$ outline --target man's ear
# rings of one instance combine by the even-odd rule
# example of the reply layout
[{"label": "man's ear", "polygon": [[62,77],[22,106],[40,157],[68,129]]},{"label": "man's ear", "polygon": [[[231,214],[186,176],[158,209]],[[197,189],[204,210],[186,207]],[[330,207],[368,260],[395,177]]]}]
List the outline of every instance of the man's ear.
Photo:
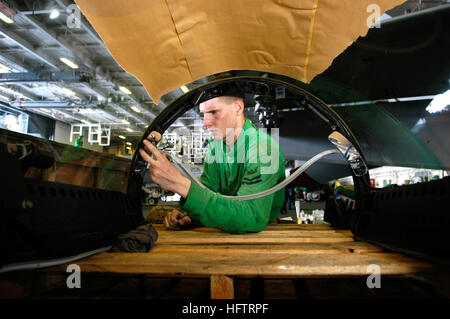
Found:
[{"label": "man's ear", "polygon": [[241,113],[243,112],[243,105],[242,100],[238,99],[235,103],[235,108],[236,112]]}]

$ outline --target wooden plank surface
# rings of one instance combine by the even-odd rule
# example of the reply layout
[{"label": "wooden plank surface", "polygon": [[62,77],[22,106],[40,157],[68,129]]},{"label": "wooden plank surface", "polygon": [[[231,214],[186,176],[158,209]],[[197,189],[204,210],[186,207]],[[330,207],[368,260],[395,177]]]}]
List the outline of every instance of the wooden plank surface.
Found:
[{"label": "wooden plank surface", "polygon": [[224,244],[245,244],[249,243],[256,244],[273,244],[296,243],[300,244],[305,243],[324,243],[347,242],[353,242],[354,240],[350,231],[334,230],[329,228],[317,227],[312,227],[309,230],[305,225],[297,227],[287,227],[283,225],[273,225],[267,226],[266,230],[258,233],[236,234],[230,234],[219,231],[213,228],[208,228],[204,227],[195,229],[188,231],[166,231],[162,225],[154,225],[159,234],[159,242],[165,244]]},{"label": "wooden plank surface", "polygon": [[[200,228],[182,231],[166,231],[162,225],[155,225],[159,235],[157,243],[149,253],[102,253],[74,262],[80,266],[82,272],[93,272],[131,274],[145,274],[153,276],[181,276],[208,277],[213,275],[253,277],[300,278],[309,278],[359,276],[368,276],[368,266],[374,264],[380,266],[382,275],[402,275],[434,271],[436,266],[401,254],[388,252],[381,248],[368,243],[355,241],[350,231],[334,229],[327,225],[269,225],[265,231],[254,234],[232,235],[213,228]],[[65,271],[66,265],[51,268],[56,271]]]}]

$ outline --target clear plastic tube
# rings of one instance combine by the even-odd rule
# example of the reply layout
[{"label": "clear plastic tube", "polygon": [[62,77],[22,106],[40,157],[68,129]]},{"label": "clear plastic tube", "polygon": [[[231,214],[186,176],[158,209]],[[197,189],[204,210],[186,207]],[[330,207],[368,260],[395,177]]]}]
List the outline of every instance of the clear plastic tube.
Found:
[{"label": "clear plastic tube", "polygon": [[[261,192],[249,195],[238,196],[234,196],[220,195],[225,198],[229,198],[237,200],[250,200],[262,197],[267,196],[279,190],[291,182],[299,175],[323,157],[332,154],[341,154],[337,149],[330,149],[322,152],[316,155],[306,162],[301,166],[290,176],[283,181],[269,189]],[[190,171],[190,170],[183,165],[180,160],[175,157],[177,156],[172,156],[168,154],[168,155],[192,180],[202,188],[207,188],[202,184],[200,183]]]}]

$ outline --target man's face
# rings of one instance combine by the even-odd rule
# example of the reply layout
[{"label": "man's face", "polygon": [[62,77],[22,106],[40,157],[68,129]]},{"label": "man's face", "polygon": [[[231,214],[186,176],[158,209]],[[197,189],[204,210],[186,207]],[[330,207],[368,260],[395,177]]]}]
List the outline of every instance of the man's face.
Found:
[{"label": "man's face", "polygon": [[232,129],[236,128],[237,116],[236,110],[233,101],[236,101],[236,98],[228,97],[217,97],[200,104],[200,112],[204,114],[203,126],[207,127],[214,139],[215,140],[225,140],[227,131],[227,128]]}]

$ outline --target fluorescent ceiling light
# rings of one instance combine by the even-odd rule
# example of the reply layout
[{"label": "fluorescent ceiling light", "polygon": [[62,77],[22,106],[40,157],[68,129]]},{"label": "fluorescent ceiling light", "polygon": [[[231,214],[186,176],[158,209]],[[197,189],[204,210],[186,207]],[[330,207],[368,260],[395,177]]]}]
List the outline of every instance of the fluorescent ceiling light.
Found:
[{"label": "fluorescent ceiling light", "polygon": [[126,144],[131,146],[133,144],[130,142],[126,142]]},{"label": "fluorescent ceiling light", "polygon": [[72,96],[75,95],[75,91],[74,93],[73,91],[66,88],[61,88],[61,91],[68,95]]},{"label": "fluorescent ceiling light", "polygon": [[81,109],[80,108],[79,113],[88,114],[96,113],[96,110],[94,109],[89,108],[85,109]]},{"label": "fluorescent ceiling light", "polygon": [[48,113],[51,113],[51,111],[47,109],[43,108],[40,108],[40,110]]},{"label": "fluorescent ceiling light", "polygon": [[181,91],[182,89],[183,93],[186,93],[190,90],[185,86],[181,86]]},{"label": "fluorescent ceiling light", "polygon": [[121,139],[126,139],[126,137],[121,135],[119,135],[117,136]]},{"label": "fluorescent ceiling light", "polygon": [[447,91],[441,94],[436,95],[426,109],[430,114],[441,112],[447,109],[450,104],[450,90],[447,90]]},{"label": "fluorescent ceiling light", "polygon": [[127,128],[125,129],[129,132],[133,132],[133,130],[129,128]]},{"label": "fluorescent ceiling light", "polygon": [[131,94],[131,90],[130,92],[126,87],[122,86],[119,86],[119,90],[125,93],[126,94]]},{"label": "fluorescent ceiling light", "polygon": [[90,125],[91,123],[83,119],[79,120],[83,123]]},{"label": "fluorescent ceiling light", "polygon": [[130,124],[128,121],[124,120],[122,120],[122,123],[126,124]]},{"label": "fluorescent ceiling light", "polygon": [[14,22],[13,20],[2,12],[0,12],[0,19],[4,21],[6,23],[10,24]]},{"label": "fluorescent ceiling light", "polygon": [[126,149],[130,150],[131,148],[130,147],[126,147]]},{"label": "fluorescent ceiling light", "polygon": [[9,98],[5,96],[1,95],[0,94],[0,98],[6,100],[8,102],[9,102]]},{"label": "fluorescent ceiling light", "polygon": [[131,106],[131,109],[136,112],[139,113],[141,113],[140,109],[135,106]]},{"label": "fluorescent ceiling light", "polygon": [[55,9],[53,10],[52,10],[49,17],[51,18],[49,19],[55,19],[60,15],[59,10]]},{"label": "fluorescent ceiling light", "polygon": [[72,61],[64,57],[63,57],[61,58],[60,59],[60,60],[73,69],[77,69],[80,67]]},{"label": "fluorescent ceiling light", "polygon": [[0,70],[4,70],[8,72],[12,70],[11,68],[1,63],[0,64]]}]

